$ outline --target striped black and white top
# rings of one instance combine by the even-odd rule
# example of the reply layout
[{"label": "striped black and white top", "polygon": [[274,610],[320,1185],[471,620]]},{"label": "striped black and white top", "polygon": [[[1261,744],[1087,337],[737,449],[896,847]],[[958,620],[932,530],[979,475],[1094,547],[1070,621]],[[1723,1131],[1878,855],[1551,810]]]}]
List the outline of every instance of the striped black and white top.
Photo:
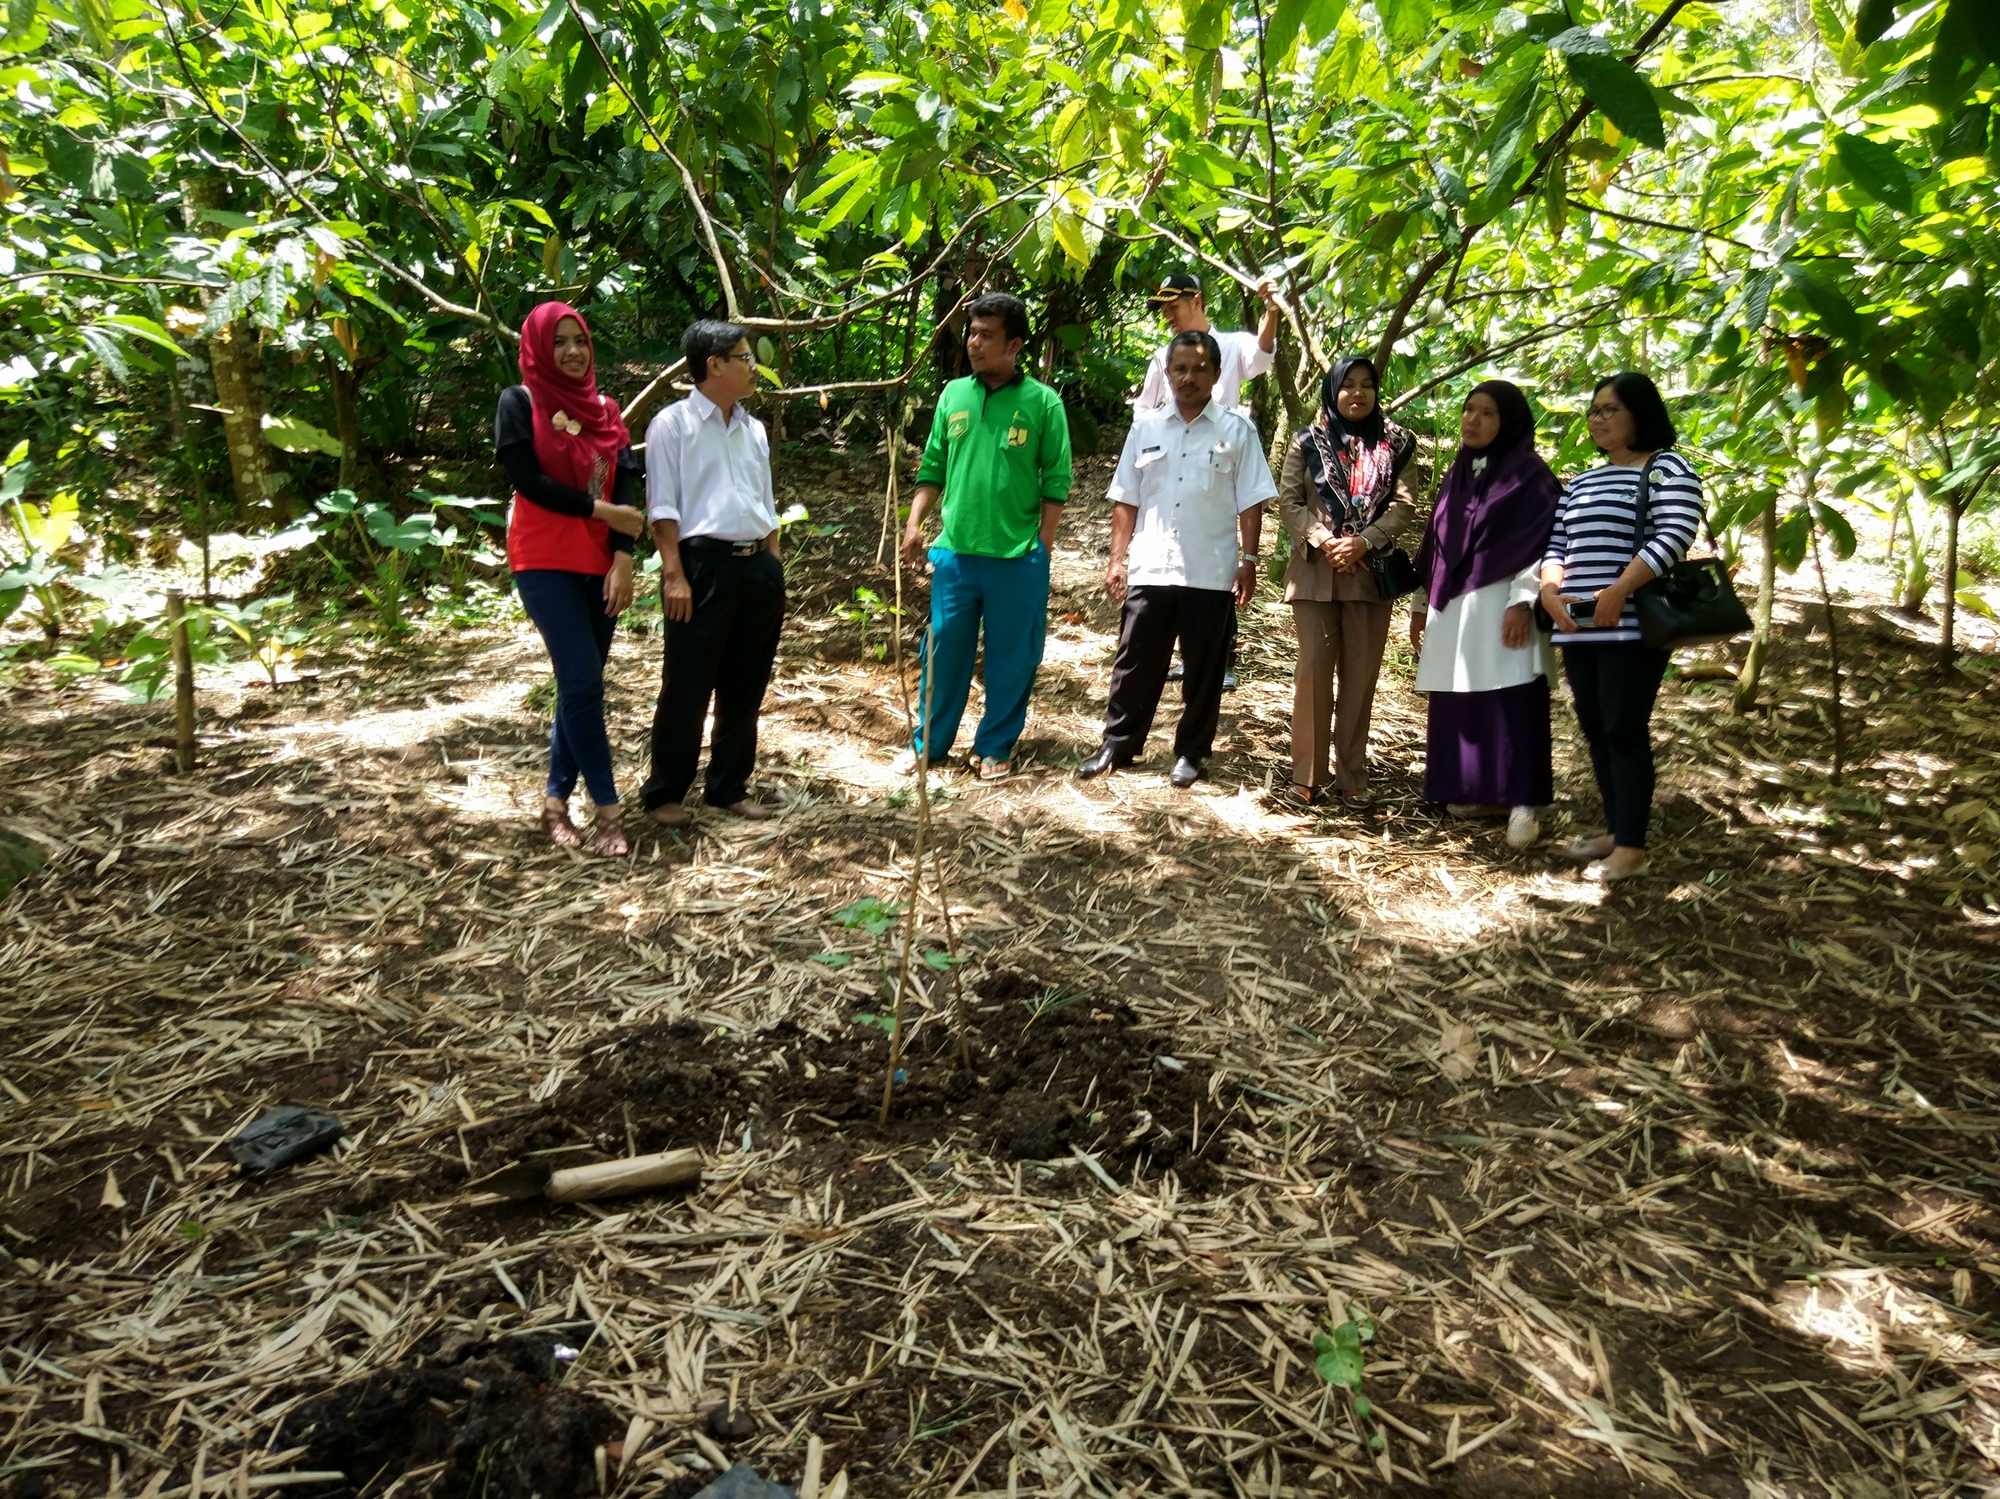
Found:
[{"label": "striped black and white top", "polygon": [[[1607,463],[1572,478],[1560,498],[1543,564],[1558,563],[1564,568],[1562,594],[1588,595],[1614,583],[1635,555],[1634,528],[1641,469]],[[1703,487],[1699,475],[1681,455],[1668,449],[1650,460],[1647,536],[1639,553],[1658,576],[1684,557],[1704,517]],[[1560,645],[1640,640],[1636,606],[1628,601],[1615,629],[1591,628],[1586,611],[1572,605],[1571,613],[1583,627],[1575,633],[1557,630],[1551,639]]]}]

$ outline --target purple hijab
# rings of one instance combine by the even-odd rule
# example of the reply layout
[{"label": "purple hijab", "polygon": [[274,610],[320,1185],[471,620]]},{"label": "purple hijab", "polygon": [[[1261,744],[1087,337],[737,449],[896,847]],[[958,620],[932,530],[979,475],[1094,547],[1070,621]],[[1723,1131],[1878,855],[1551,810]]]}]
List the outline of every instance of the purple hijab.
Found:
[{"label": "purple hijab", "polygon": [[[1454,598],[1512,576],[1539,561],[1550,533],[1562,486],[1535,450],[1533,417],[1524,394],[1510,382],[1496,380],[1479,383],[1470,394],[1486,393],[1496,404],[1502,424],[1494,440],[1484,450],[1461,447],[1446,477],[1414,564],[1419,576],[1427,582],[1430,606],[1441,610]],[[1482,471],[1475,472],[1475,461],[1485,459]]]}]

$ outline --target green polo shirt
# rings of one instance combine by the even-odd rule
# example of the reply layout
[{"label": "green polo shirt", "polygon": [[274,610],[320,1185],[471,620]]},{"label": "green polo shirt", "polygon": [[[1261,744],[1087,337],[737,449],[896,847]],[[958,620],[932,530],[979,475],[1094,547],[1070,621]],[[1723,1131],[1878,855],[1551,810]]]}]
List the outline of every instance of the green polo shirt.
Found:
[{"label": "green polo shirt", "polygon": [[1024,555],[1037,543],[1043,503],[1063,504],[1072,484],[1072,462],[1066,414],[1059,394],[1035,379],[1018,373],[1010,383],[990,392],[977,376],[951,381],[942,392],[917,477],[918,484],[941,487],[942,530],[937,544],[959,554],[1010,559]]}]

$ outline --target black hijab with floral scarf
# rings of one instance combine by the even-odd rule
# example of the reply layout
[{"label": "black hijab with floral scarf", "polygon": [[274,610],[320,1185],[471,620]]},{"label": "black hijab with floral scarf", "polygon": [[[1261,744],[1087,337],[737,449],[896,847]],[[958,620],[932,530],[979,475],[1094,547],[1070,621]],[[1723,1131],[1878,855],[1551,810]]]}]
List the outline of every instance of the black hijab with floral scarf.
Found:
[{"label": "black hijab with floral scarf", "polygon": [[[1371,359],[1351,356],[1338,362],[1323,379],[1321,415],[1299,438],[1310,476],[1326,508],[1329,522],[1337,533],[1355,533],[1380,518],[1393,497],[1396,480],[1414,455],[1416,444],[1414,435],[1384,417],[1379,399],[1379,376]],[[1337,395],[1352,369],[1365,366],[1376,379],[1378,393],[1375,408],[1359,421],[1348,421],[1337,409]]]}]

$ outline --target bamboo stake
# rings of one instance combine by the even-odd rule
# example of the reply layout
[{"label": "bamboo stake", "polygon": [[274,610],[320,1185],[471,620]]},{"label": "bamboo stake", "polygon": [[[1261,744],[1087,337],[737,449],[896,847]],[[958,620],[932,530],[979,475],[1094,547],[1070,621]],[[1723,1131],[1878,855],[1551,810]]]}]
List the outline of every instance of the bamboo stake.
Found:
[{"label": "bamboo stake", "polygon": [[181,589],[169,588],[166,597],[166,609],[175,679],[176,766],[182,775],[193,772],[196,757],[194,685],[191,648],[184,611],[184,598]]},{"label": "bamboo stake", "polygon": [[[902,1047],[904,1005],[920,895],[927,817],[928,743],[919,744],[913,732],[910,740],[916,748],[914,767],[918,776],[919,816],[912,857],[909,894],[905,906],[898,978],[892,1003],[889,1053],[877,1125],[887,1127]],[[898,515],[900,443],[903,408],[900,392],[893,401],[885,446],[888,466],[885,494],[884,533],[893,556],[894,602],[891,623],[894,669],[907,725],[911,719],[903,656],[904,555],[900,537],[894,533]],[[927,711],[923,727],[930,726]]]}]

